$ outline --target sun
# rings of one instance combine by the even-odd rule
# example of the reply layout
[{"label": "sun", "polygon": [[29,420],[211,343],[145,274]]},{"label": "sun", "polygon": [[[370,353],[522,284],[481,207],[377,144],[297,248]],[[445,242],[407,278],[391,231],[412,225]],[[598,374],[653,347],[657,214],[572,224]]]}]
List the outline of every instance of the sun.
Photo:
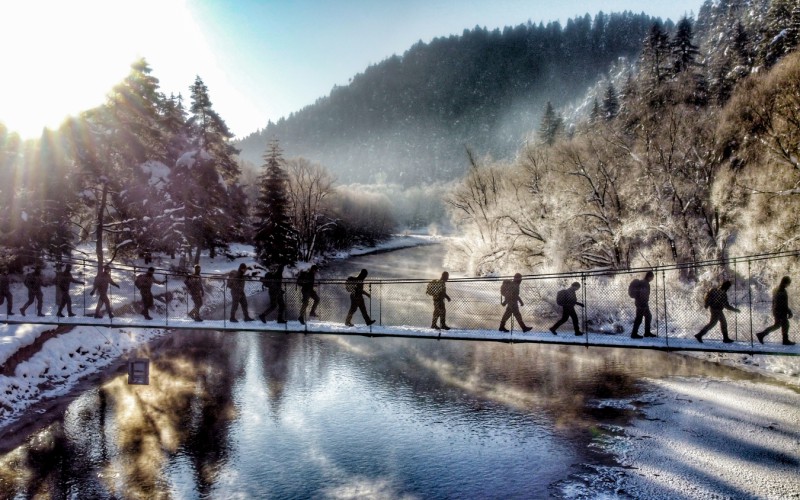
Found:
[{"label": "sun", "polygon": [[144,0],[130,1],[108,0],[12,0],[3,4],[3,14],[0,20],[0,44],[4,49],[2,77],[0,81],[0,121],[24,138],[38,138],[44,127],[57,128],[66,117],[101,104],[108,92],[128,74],[132,62],[142,56],[155,68],[154,59],[168,69],[167,74],[182,74],[174,80],[184,80],[177,92],[190,85],[199,68],[190,69],[178,54],[186,44],[203,45],[184,1],[171,0]]}]

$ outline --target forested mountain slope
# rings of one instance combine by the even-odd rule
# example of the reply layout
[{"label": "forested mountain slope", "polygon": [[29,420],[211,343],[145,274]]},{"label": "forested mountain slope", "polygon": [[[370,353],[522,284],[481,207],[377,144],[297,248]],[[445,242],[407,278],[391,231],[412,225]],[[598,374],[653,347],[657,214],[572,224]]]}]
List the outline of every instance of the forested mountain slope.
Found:
[{"label": "forested mountain slope", "polygon": [[393,56],[355,76],[349,85],[337,88],[317,102],[243,139],[238,145],[243,158],[258,165],[268,140],[278,138],[288,157],[301,156],[326,166],[343,182],[396,182],[407,186],[461,176],[468,166],[466,146],[480,156],[513,157],[537,125],[548,101],[559,107],[580,96],[619,58],[636,58],[654,17],[626,12],[574,18],[563,27],[557,22],[535,25],[530,23],[491,31],[477,27],[460,35],[438,38],[428,43],[419,42],[401,56]]}]

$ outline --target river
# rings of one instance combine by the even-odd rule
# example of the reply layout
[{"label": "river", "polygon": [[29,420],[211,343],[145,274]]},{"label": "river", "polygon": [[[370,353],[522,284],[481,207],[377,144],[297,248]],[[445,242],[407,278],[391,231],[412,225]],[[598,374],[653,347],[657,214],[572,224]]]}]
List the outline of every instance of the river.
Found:
[{"label": "river", "polygon": [[[36,417],[45,422],[29,431],[21,445],[0,454],[0,498],[530,498],[576,496],[575,491],[594,488],[597,468],[616,465],[616,457],[597,445],[640,416],[649,387],[642,380],[689,378],[767,383],[762,377],[683,356],[650,351],[425,339],[380,339],[350,336],[183,331],[169,334],[151,346],[151,377],[149,386],[129,386],[122,374],[108,374],[103,381]],[[422,247],[356,258],[331,265],[323,271],[322,278],[354,274],[364,266],[372,277],[437,277],[441,270],[441,251],[436,247]]]}]

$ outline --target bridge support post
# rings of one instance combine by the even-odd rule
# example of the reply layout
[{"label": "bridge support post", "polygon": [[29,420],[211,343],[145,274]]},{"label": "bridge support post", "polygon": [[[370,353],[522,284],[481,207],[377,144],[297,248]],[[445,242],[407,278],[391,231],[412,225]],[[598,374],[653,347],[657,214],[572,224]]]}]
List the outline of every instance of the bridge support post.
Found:
[{"label": "bridge support post", "polygon": [[753,315],[752,292],[752,281],[751,266],[751,262],[748,258],[748,294],[749,316],[750,334],[751,352],[754,348],[753,337]]},{"label": "bridge support post", "polygon": [[667,302],[666,281],[665,272],[662,268],[662,280],[663,296],[664,318],[665,334],[666,346],[669,347],[669,338],[668,321]]}]

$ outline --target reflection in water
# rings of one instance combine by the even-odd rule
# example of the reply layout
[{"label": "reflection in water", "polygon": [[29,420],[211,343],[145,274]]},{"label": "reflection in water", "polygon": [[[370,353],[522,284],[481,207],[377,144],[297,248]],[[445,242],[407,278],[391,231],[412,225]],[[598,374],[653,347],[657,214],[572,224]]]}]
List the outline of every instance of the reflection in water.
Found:
[{"label": "reflection in water", "polygon": [[587,446],[602,423],[621,422],[631,416],[622,410],[598,409],[593,399],[636,398],[639,378],[674,375],[754,377],[689,358],[653,352],[522,344],[516,345],[417,339],[373,339],[354,337],[175,332],[151,354],[151,386],[128,386],[123,375],[81,396],[68,407],[61,420],[30,436],[26,444],[0,458],[0,487],[3,497],[59,497],[72,495],[95,498],[292,497],[328,496],[489,497],[544,496],[554,493],[548,487],[575,472],[579,465],[607,460]]}]

